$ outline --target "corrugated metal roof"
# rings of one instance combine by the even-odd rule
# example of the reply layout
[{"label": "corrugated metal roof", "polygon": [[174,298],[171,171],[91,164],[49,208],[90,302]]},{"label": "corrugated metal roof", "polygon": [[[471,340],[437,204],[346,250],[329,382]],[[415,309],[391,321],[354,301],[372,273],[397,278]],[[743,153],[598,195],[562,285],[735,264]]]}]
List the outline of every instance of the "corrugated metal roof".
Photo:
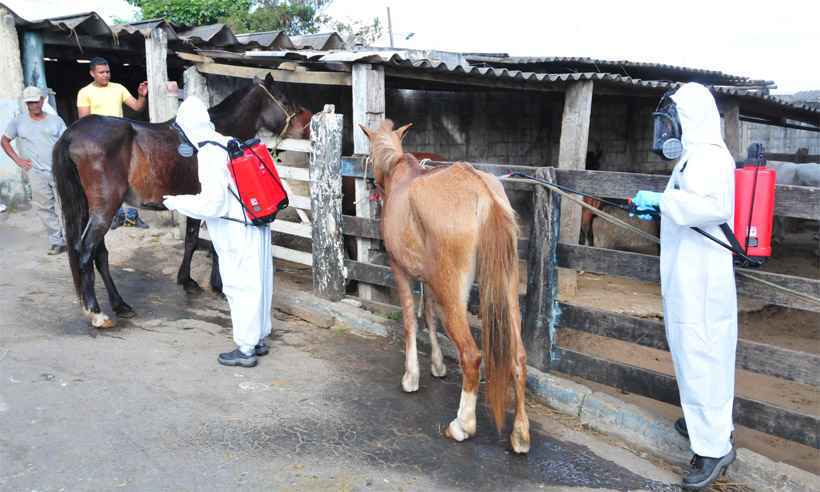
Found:
[{"label": "corrugated metal roof", "polygon": [[292,41],[300,48],[304,49],[323,50],[327,50],[344,49],[346,46],[343,39],[335,32],[331,32],[327,33],[322,33],[303,35],[296,35],[291,37]]},{"label": "corrugated metal roof", "polygon": [[702,82],[715,85],[759,86],[765,87],[774,85],[772,81],[753,80],[749,77],[730,74],[721,71],[695,68],[652,62],[640,62],[624,60],[608,60],[584,57],[513,57],[502,55],[466,55],[467,60],[472,64],[491,66],[498,68],[506,67],[511,68],[525,69],[529,66],[531,71],[544,71],[552,73],[575,72],[600,72],[615,73],[634,78],[675,81],[692,80],[697,79]]},{"label": "corrugated metal roof", "polygon": [[267,32],[245,33],[236,35],[237,40],[245,46],[252,46],[260,48],[291,49],[297,49],[298,43],[282,31],[269,31]]}]

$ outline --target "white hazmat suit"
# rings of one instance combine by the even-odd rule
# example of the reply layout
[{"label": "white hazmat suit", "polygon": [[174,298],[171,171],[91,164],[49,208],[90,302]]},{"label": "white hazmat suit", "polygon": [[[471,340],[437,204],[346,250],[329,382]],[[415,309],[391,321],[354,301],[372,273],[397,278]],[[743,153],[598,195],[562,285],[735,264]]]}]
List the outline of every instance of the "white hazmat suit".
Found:
[{"label": "white hazmat suit", "polygon": [[692,451],[700,456],[718,458],[731,451],[730,435],[733,429],[732,417],[735,375],[735,354],[737,339],[737,303],[732,253],[691,229],[696,226],[717,238],[725,238],[718,226],[723,223],[733,224],[734,202],[734,162],[721,137],[720,116],[713,97],[706,88],[699,84],[687,83],[671,96],[676,105],[682,129],[683,156],[676,165],[660,202],[661,218],[661,247],[660,270],[666,332],[673,359]]},{"label": "white hazmat suit", "polygon": [[[228,170],[228,153],[218,146],[209,144],[198,149],[198,174],[201,190],[199,194],[171,196],[165,198],[164,205],[170,210],[175,210],[189,217],[206,221],[209,234],[218,255],[224,293],[230,305],[234,341],[242,352],[249,355],[254,353],[254,347],[271,332],[271,306],[274,270],[272,261],[270,228],[266,226],[259,227],[241,223],[244,219],[242,206],[229,189],[238,195],[235,184]],[[204,102],[192,95],[180,105],[176,120],[194,146],[203,141],[214,141],[226,146],[229,139],[215,131]],[[233,218],[239,223],[223,217]]]}]

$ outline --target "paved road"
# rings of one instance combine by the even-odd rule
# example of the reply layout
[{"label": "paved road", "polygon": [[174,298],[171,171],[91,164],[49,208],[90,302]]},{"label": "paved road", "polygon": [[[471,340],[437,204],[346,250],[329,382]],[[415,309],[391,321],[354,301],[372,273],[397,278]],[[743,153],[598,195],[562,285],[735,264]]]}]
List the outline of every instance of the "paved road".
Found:
[{"label": "paved road", "polygon": [[505,437],[499,438],[481,409],[478,437],[466,443],[453,443],[440,436],[440,429],[453,417],[458,405],[458,371],[451,363],[448,377],[440,382],[423,373],[420,393],[405,396],[399,389],[403,363],[399,347],[384,340],[318,328],[276,312],[271,354],[250,371],[220,367],[215,354],[230,347],[227,304],[210,294],[188,297],[169,280],[171,267],[179,261],[180,246],[149,235],[153,232],[118,231],[114,234],[149,234],[126,253],[115,253],[114,279],[140,316],[105,332],[90,332],[74,297],[65,257],[48,257],[33,214],[25,212],[0,219],[0,490],[209,490],[236,487],[252,490],[536,490],[634,489],[670,490],[674,475],[593,435],[575,429],[542,408],[532,405],[533,449],[527,458],[511,454]]}]

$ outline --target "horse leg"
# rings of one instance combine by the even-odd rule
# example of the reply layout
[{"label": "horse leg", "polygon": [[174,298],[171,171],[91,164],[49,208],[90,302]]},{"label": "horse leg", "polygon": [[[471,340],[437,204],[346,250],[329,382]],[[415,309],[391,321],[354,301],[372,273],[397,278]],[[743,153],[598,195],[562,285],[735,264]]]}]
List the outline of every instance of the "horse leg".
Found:
[{"label": "horse leg", "polygon": [[116,287],[110,274],[107,248],[104,239],[96,246],[95,257],[95,261],[96,267],[102,278],[108,293],[111,306],[114,313],[121,318],[133,318],[136,314],[133,309],[123,300]]},{"label": "horse leg", "polygon": [[223,285],[219,268],[218,255],[212,243],[211,245],[212,268],[211,272],[210,283],[212,291],[213,291],[221,295],[223,294]]},{"label": "horse leg", "polygon": [[441,349],[437,337],[437,322],[435,316],[435,302],[431,294],[433,293],[429,293],[425,295],[424,303],[425,309],[425,323],[429,331],[431,348],[431,372],[434,377],[441,378],[445,377],[447,369],[444,363]]},{"label": "horse leg", "polygon": [[404,391],[409,393],[417,391],[419,386],[419,368],[416,342],[417,324],[414,308],[414,303],[410,285],[410,278],[401,268],[394,264],[391,268],[394,274],[396,284],[401,304],[404,328],[405,354],[405,372],[402,379],[402,387]]},{"label": "horse leg", "polygon": [[191,277],[191,265],[192,257],[198,243],[199,234],[202,221],[188,217],[186,220],[186,232],[185,236],[183,261],[178,272],[177,283],[183,286],[184,290],[189,293],[198,293],[202,290],[198,284]]},{"label": "horse leg", "polygon": [[526,360],[526,353],[521,336],[520,327],[513,326],[511,329],[512,340],[515,345],[514,367],[515,389],[516,406],[514,423],[511,438],[511,442],[513,449],[516,453],[527,453],[530,448],[530,443],[529,422],[525,407],[526,381],[527,377]]},{"label": "horse leg", "polygon": [[95,260],[97,247],[110,227],[114,211],[102,214],[91,214],[82,239],[79,246],[79,267],[81,279],[81,289],[84,311],[90,319],[93,327],[100,328],[111,328],[114,324],[105,313],[101,312],[94,288],[94,266],[93,261]]},{"label": "horse leg", "polygon": [[445,329],[459,351],[459,361],[463,373],[461,397],[457,416],[449,425],[445,432],[446,436],[456,441],[463,441],[476,434],[476,406],[479,388],[479,374],[481,362],[481,353],[470,331],[467,316],[467,308],[466,301],[458,298],[437,296],[444,320]]}]

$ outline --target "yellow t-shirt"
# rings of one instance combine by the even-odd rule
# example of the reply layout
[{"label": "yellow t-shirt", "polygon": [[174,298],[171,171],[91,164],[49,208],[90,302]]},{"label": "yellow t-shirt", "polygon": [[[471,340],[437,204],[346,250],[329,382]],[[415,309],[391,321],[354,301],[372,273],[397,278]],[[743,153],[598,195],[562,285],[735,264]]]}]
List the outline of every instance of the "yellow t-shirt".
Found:
[{"label": "yellow t-shirt", "polygon": [[77,101],[77,107],[89,107],[91,114],[120,117],[124,116],[122,105],[127,99],[132,97],[128,90],[121,84],[110,82],[104,87],[96,86],[93,82],[84,87],[78,92]]}]

